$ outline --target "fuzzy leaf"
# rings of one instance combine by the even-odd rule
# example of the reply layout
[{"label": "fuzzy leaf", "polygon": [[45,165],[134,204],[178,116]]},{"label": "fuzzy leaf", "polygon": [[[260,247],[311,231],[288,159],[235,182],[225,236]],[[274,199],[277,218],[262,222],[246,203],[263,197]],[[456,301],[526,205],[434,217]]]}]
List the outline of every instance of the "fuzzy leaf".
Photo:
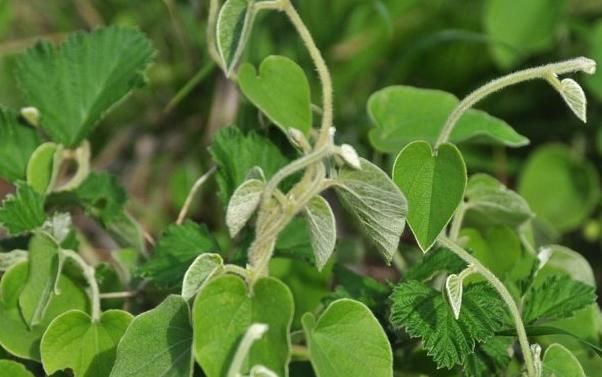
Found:
[{"label": "fuzzy leaf", "polygon": [[309,233],[312,246],[314,253],[316,266],[320,271],[325,266],[334,251],[336,240],[336,224],[334,214],[328,202],[322,197],[318,195],[312,198],[304,210],[305,217],[308,223]]},{"label": "fuzzy leaf", "polygon": [[4,252],[0,253],[0,272],[4,272],[14,265],[18,264],[22,262],[27,261],[29,253],[24,250],[13,250],[9,252]]},{"label": "fuzzy leaf", "polygon": [[0,177],[11,181],[24,180],[26,177],[26,168],[30,157],[40,142],[36,130],[20,122],[16,112],[0,107]]},{"label": "fuzzy leaf", "polygon": [[450,274],[447,278],[445,284],[445,290],[456,321],[458,319],[461,311],[463,291],[463,279],[458,275],[454,274]]},{"label": "fuzzy leaf", "polygon": [[254,17],[253,4],[253,0],[227,0],[223,5],[218,16],[216,28],[217,28],[216,35],[218,49],[227,77],[231,76],[233,70],[240,59],[243,52],[251,31]]},{"label": "fuzzy leaf", "polygon": [[364,159],[361,159],[361,170],[353,169],[349,167],[341,168],[339,175],[334,182],[336,192],[342,203],[358,222],[363,232],[377,247],[386,260],[390,261],[399,244],[400,237],[405,227],[405,220],[407,213],[407,201],[399,189],[379,167]]},{"label": "fuzzy leaf", "polygon": [[441,293],[417,281],[408,281],[397,286],[391,296],[392,304],[390,321],[397,328],[405,328],[410,336],[422,338],[423,344],[440,368],[444,367],[450,369],[457,364],[463,364],[467,356],[474,352],[477,342],[488,342],[502,326],[505,315],[504,305],[492,288],[483,283],[472,284],[467,287],[463,296],[462,310],[457,321],[454,317],[453,312]]},{"label": "fuzzy leaf", "polygon": [[44,211],[44,207],[45,197],[34,190],[26,184],[21,182],[17,184],[17,191],[15,195],[9,194],[4,200],[0,209],[0,225],[6,229],[13,235],[17,235],[31,231],[43,225],[46,215]]},{"label": "fuzzy leaf", "polygon": [[195,296],[207,283],[210,279],[223,270],[224,263],[222,258],[220,255],[211,253],[205,253],[198,256],[188,269],[185,274],[183,279],[181,296],[186,300],[188,300]]},{"label": "fuzzy leaf", "polygon": [[255,179],[249,179],[236,189],[229,202],[226,213],[226,222],[231,237],[235,237],[246,224],[255,212],[261,201],[263,191],[266,185],[263,181]]},{"label": "fuzzy leaf", "polygon": [[168,227],[165,233],[156,245],[152,257],[141,266],[138,270],[138,274],[143,277],[151,279],[158,285],[162,287],[171,287],[180,286],[183,278],[188,268],[199,254],[220,250],[215,240],[204,225],[199,225],[191,221],[187,221],[181,225],[172,224]]},{"label": "fuzzy leaf", "polygon": [[129,326],[118,346],[115,364],[109,377],[191,377],[193,373],[192,342],[192,327],[189,306],[183,298],[175,295],[170,295],[157,307],[136,317]]},{"label": "fuzzy leaf", "polygon": [[572,316],[575,312],[592,304],[596,299],[595,288],[587,284],[577,281],[566,275],[551,275],[542,285],[533,287],[529,290],[525,298],[525,303],[523,315],[526,323],[532,323],[536,321],[547,321],[565,318]]},{"label": "fuzzy leaf", "polygon": [[579,361],[571,351],[562,345],[557,343],[554,343],[547,348],[543,358],[543,377],[587,377]]},{"label": "fuzzy leaf", "polygon": [[99,28],[91,33],[74,33],[63,43],[57,47],[47,42],[42,42],[28,50],[17,59],[16,76],[25,94],[28,104],[39,109],[41,127],[47,132],[53,141],[71,147],[78,145],[111,108],[128,95],[132,90],[145,84],[146,80],[144,72],[150,63],[154,53],[150,41],[137,30],[118,27]]},{"label": "fuzzy leaf", "polygon": [[587,123],[587,100],[584,92],[582,88],[575,80],[571,79],[563,79],[561,82],[561,95],[564,100],[571,110],[582,122]]}]

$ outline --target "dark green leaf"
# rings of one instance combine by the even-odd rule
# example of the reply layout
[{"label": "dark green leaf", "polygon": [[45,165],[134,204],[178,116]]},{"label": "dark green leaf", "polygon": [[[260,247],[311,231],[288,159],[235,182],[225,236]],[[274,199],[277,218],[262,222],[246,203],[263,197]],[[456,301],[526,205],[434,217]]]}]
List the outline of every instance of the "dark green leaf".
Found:
[{"label": "dark green leaf", "polygon": [[443,248],[434,250],[424,256],[422,260],[408,270],[405,276],[406,280],[417,280],[422,281],[429,280],[436,274],[442,272],[455,273],[459,273],[466,267],[466,263],[454,253],[447,249]]},{"label": "dark green leaf", "polygon": [[499,337],[495,337],[484,343],[478,343],[473,354],[468,355],[463,367],[466,377],[489,377],[501,375],[512,359],[509,354],[509,349],[512,345],[511,339],[504,339]]},{"label": "dark green leaf", "polygon": [[4,200],[0,209],[0,225],[6,229],[13,235],[17,235],[31,231],[43,225],[46,215],[44,211],[44,207],[45,197],[34,190],[27,184],[21,182],[17,184],[17,190],[15,195],[10,194]]},{"label": "dark green leaf", "polygon": [[78,201],[88,213],[100,219],[105,225],[119,219],[123,212],[123,207],[127,200],[127,195],[125,190],[118,182],[116,177],[105,172],[99,173],[92,172],[74,192]]},{"label": "dark green leaf", "polygon": [[40,140],[35,130],[19,121],[17,113],[11,110],[0,107],[0,177],[4,178],[10,181],[24,180],[26,177],[26,169],[29,158],[40,142]]}]

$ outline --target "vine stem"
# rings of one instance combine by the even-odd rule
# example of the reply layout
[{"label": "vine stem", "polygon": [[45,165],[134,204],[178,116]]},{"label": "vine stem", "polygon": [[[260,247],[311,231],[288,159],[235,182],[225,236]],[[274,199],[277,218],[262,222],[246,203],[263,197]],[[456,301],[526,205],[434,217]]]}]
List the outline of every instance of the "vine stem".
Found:
[{"label": "vine stem", "polygon": [[465,112],[481,100],[489,95],[502,89],[522,82],[537,79],[544,79],[549,81],[549,77],[574,72],[582,71],[588,74],[595,74],[596,66],[595,61],[584,57],[579,57],[574,59],[527,69],[512,73],[492,81],[476,90],[471,93],[461,101],[447,119],[435,144],[436,149],[441,145],[448,141],[455,126]]},{"label": "vine stem", "polygon": [[196,181],[191,189],[179,214],[176,223],[181,226],[187,216],[190,207],[194,198],[198,191],[202,186],[217,170],[216,166],[214,166],[209,170]]},{"label": "vine stem", "polygon": [[267,324],[255,323],[250,326],[241,340],[228,370],[227,377],[241,377],[242,375],[240,372],[253,344],[262,337],[267,332],[268,328]]},{"label": "vine stem", "polygon": [[95,277],[95,272],[94,268],[87,264],[81,256],[77,253],[71,250],[60,250],[64,257],[69,258],[75,262],[79,266],[82,271],[84,276],[89,286],[89,295],[91,302],[91,314],[93,322],[99,322],[101,313],[100,302],[100,294],[98,284]]},{"label": "vine stem", "polygon": [[496,290],[506,304],[514,321],[519,342],[529,377],[536,377],[535,366],[529,343],[523,321],[518,307],[512,296],[503,283],[488,269],[476,258],[449,238],[440,235],[438,240],[441,245],[449,249],[470,265],[472,265],[475,271],[482,275]]}]

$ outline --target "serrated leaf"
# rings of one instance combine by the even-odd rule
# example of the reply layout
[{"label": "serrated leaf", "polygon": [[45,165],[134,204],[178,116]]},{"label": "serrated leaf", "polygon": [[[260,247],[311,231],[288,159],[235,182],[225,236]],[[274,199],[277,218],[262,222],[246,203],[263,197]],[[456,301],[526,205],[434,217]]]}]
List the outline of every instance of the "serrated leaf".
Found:
[{"label": "serrated leaf", "polygon": [[[424,140],[434,144],[444,124],[447,117],[459,102],[457,98],[451,94],[439,90],[425,89],[406,86],[393,86],[378,91],[372,94],[368,102],[368,112],[373,123],[376,127],[370,130],[369,136],[371,144],[378,150],[385,153],[398,153],[406,144],[419,140]],[[504,145],[510,147],[520,147],[528,144],[529,140],[517,132],[503,120],[493,117],[482,111],[471,109],[459,120],[450,137],[451,143],[476,142]]]},{"label": "serrated leaf", "polygon": [[44,211],[44,207],[45,197],[38,193],[25,183],[21,182],[17,184],[16,195],[9,194],[4,200],[0,209],[0,225],[6,229],[13,235],[17,235],[31,231],[43,225],[46,215]]},{"label": "serrated leaf", "polygon": [[565,275],[561,276],[556,276],[552,275],[540,286],[532,287],[527,293],[524,300],[524,308],[523,315],[524,319],[527,324],[537,321],[548,321],[570,317],[577,311],[590,305],[596,301],[595,288],[587,284],[574,280],[570,277]]},{"label": "serrated leaf", "polygon": [[207,377],[226,377],[232,357],[241,338],[252,323],[265,323],[270,330],[252,347],[242,372],[247,372],[253,365],[263,365],[281,376],[287,376],[290,353],[290,328],[293,316],[293,299],[289,289],[281,282],[272,278],[260,278],[253,287],[252,296],[245,282],[237,276],[229,275],[222,275],[208,283],[195,299],[193,310],[194,341],[193,346],[195,358]]},{"label": "serrated leaf", "polygon": [[55,291],[61,271],[60,250],[59,245],[48,235],[40,231],[34,235],[29,244],[29,264],[27,281],[22,290],[19,299],[19,306],[21,310],[23,318],[30,327],[38,325],[45,316],[46,311],[52,299],[55,295]]},{"label": "serrated leaf", "polygon": [[70,147],[74,147],[84,140],[92,129],[106,114],[115,105],[128,95],[132,90],[145,84],[145,71],[152,59],[154,51],[149,40],[137,30],[111,26],[88,33],[74,33],[63,43],[57,47],[47,42],[41,42],[18,57],[15,74],[25,95],[28,105],[36,107],[40,113],[40,125],[49,135],[54,142]]},{"label": "serrated leaf", "polygon": [[78,310],[85,310],[88,306],[88,298],[84,290],[72,280],[64,275],[60,277],[57,286],[61,294],[53,297],[40,324],[30,328],[23,318],[18,303],[19,297],[28,278],[28,263],[21,263],[12,267],[4,274],[0,283],[0,323],[0,345],[10,353],[21,358],[40,361],[39,345],[44,332],[51,321],[60,314],[73,309]]},{"label": "serrated leaf", "polygon": [[306,313],[302,319],[303,327],[308,344],[311,362],[318,377],[344,376],[349,377],[374,376],[384,377],[393,376],[393,357],[391,347],[384,331],[379,322],[365,305],[357,301],[346,299],[342,299],[331,303],[317,320],[312,313]]},{"label": "serrated leaf", "polygon": [[321,271],[331,256],[334,251],[336,240],[336,221],[329,203],[322,197],[318,195],[312,198],[304,209],[304,214],[308,224],[310,238],[315,258],[316,267]]},{"label": "serrated leaf", "polygon": [[454,319],[458,320],[460,313],[462,304],[463,286],[463,279],[458,275],[454,274],[450,274],[447,278],[445,284],[445,290],[451,307],[454,315]]},{"label": "serrated leaf", "polygon": [[199,225],[191,221],[187,221],[181,225],[172,224],[168,228],[155,247],[152,257],[138,268],[138,274],[143,277],[153,280],[157,285],[167,288],[180,286],[187,269],[200,254],[219,250],[217,243],[205,225]]},{"label": "serrated leaf", "polygon": [[587,123],[587,100],[584,92],[581,86],[577,82],[572,79],[562,79],[560,88],[561,92],[560,93],[562,97],[566,103],[573,112],[582,122]]},{"label": "serrated leaf", "polygon": [[28,252],[24,250],[13,250],[9,252],[4,252],[0,253],[0,272],[6,271],[14,265],[27,261],[28,257]]},{"label": "serrated leaf", "polygon": [[302,68],[291,59],[281,56],[269,56],[261,63],[258,73],[253,65],[247,63],[241,66],[238,79],[240,87],[245,96],[286,134],[290,128],[297,129],[307,135],[311,129],[312,123],[311,103],[309,82]]},{"label": "serrated leaf", "polygon": [[35,377],[24,365],[12,360],[0,360],[0,376],[15,377]]},{"label": "serrated leaf", "polygon": [[464,363],[463,368],[466,377],[487,377],[496,376],[506,369],[511,360],[509,350],[512,346],[512,338],[495,337],[484,343],[478,343],[475,349],[475,352],[467,356],[466,362]]},{"label": "serrated leaf", "polygon": [[170,295],[157,307],[136,317],[129,326],[118,346],[115,364],[109,377],[191,377],[193,373],[192,338],[192,327],[189,307],[184,299],[176,295]]},{"label": "serrated leaf", "polygon": [[429,280],[438,273],[444,272],[453,273],[458,273],[468,265],[455,254],[449,250],[443,248],[433,250],[425,255],[420,262],[409,268],[405,277],[408,280],[415,280],[424,281]]},{"label": "serrated leaf", "polygon": [[534,215],[525,199],[513,191],[508,189],[501,183],[491,176],[484,174],[475,174],[469,178],[466,190],[466,197],[467,201],[466,208],[468,216],[478,216],[480,221],[484,221],[488,224],[497,225],[499,224],[513,226],[517,226],[532,218]]},{"label": "serrated leaf", "polygon": [[436,239],[449,222],[463,198],[467,180],[466,166],[459,150],[452,144],[442,144],[436,153],[432,150],[431,145],[423,141],[418,141],[409,144],[398,154],[393,169],[393,180],[404,194],[407,199],[409,208],[408,223],[422,251],[427,252],[433,245]]},{"label": "serrated leaf", "polygon": [[227,0],[222,6],[217,19],[216,32],[217,46],[225,71],[227,77],[231,76],[233,70],[239,61],[251,32],[254,16],[253,4],[255,0]]},{"label": "serrated leaf", "polygon": [[63,149],[58,145],[52,142],[48,142],[40,145],[32,154],[27,165],[27,183],[36,191],[42,194],[46,194],[52,187],[57,177],[60,163],[60,155]]},{"label": "serrated leaf", "polygon": [[261,202],[262,194],[266,184],[263,181],[255,179],[249,179],[236,189],[229,202],[226,213],[226,223],[231,237],[235,237],[251,218]]},{"label": "serrated leaf", "polygon": [[216,178],[219,188],[219,194],[224,204],[228,203],[235,190],[247,180],[247,176],[252,169],[259,168],[265,173],[267,180],[281,168],[290,162],[272,141],[254,132],[243,134],[237,127],[227,127],[218,132],[209,150],[218,168]]},{"label": "serrated leaf", "polygon": [[133,317],[130,313],[120,310],[110,310],[102,313],[98,321],[94,321],[88,314],[77,310],[73,310],[60,315],[51,322],[43,336],[40,347],[44,369],[49,375],[59,371],[68,369],[73,371],[74,377],[105,377],[109,375],[114,362],[118,343],[125,332]]},{"label": "serrated leaf", "polygon": [[193,298],[207,283],[212,278],[222,271],[224,265],[222,257],[220,255],[211,253],[206,253],[197,257],[186,272],[183,279],[181,296],[186,300]]},{"label": "serrated leaf", "polygon": [[489,341],[502,326],[505,315],[505,308],[494,289],[484,283],[478,283],[470,285],[466,288],[463,297],[462,310],[458,319],[454,319],[454,314],[441,293],[417,281],[408,281],[397,286],[391,296],[392,303],[390,320],[395,328],[405,328],[411,337],[420,337],[429,354],[440,368],[444,367],[450,369],[458,364],[463,364],[467,356],[474,352],[477,343]]},{"label": "serrated leaf", "polygon": [[40,142],[40,139],[36,132],[36,130],[19,121],[18,114],[11,110],[0,107],[0,177],[10,181],[24,180],[26,177],[26,168],[30,157]]},{"label": "serrated leaf", "polygon": [[81,185],[74,190],[77,202],[90,214],[98,218],[106,225],[117,219],[122,215],[124,206],[127,201],[127,194],[124,188],[120,185],[115,176],[105,172],[100,173],[92,172],[82,183]]},{"label": "serrated leaf", "polygon": [[342,203],[353,216],[366,236],[373,242],[387,261],[391,260],[393,254],[397,251],[400,237],[405,227],[405,221],[407,213],[407,204],[406,199],[399,189],[387,175],[379,167],[364,159],[361,159],[361,169],[357,170],[349,167],[341,168],[338,176],[334,182],[336,193]]},{"label": "serrated leaf", "polygon": [[562,345],[557,343],[554,343],[547,348],[544,354],[543,361],[543,377],[587,377],[579,361],[572,352]]}]

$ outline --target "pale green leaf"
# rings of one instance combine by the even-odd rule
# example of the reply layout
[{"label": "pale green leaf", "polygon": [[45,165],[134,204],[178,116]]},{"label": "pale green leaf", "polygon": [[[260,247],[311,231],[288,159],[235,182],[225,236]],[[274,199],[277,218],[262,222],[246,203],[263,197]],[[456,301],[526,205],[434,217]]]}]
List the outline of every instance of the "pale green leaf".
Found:
[{"label": "pale green leaf", "polygon": [[[424,140],[431,143],[435,142],[448,116],[459,102],[457,98],[451,94],[437,90],[417,88],[408,86],[393,86],[378,91],[371,96],[368,103],[368,111],[375,128],[371,129],[369,136],[371,144],[380,151],[386,153],[396,153],[408,143],[419,140]],[[454,143],[471,142],[485,142],[489,144],[499,144],[511,147],[520,147],[528,144],[529,140],[515,131],[512,127],[505,122],[482,111],[471,109],[461,118],[451,134],[450,141]]]},{"label": "pale green leaf", "polygon": [[466,190],[466,194],[467,204],[466,203],[467,216],[478,216],[479,222],[496,225],[500,224],[512,226],[517,226],[532,218],[534,215],[525,199],[513,191],[508,189],[500,182],[488,175],[484,174],[475,174],[469,178]]},{"label": "pale green leaf", "polygon": [[233,70],[239,61],[251,32],[254,16],[253,4],[254,0],[226,0],[222,6],[217,19],[216,31],[217,47],[227,76],[230,77]]},{"label": "pale green leaf", "polygon": [[20,122],[17,113],[11,110],[0,107],[0,177],[10,181],[24,180],[26,177],[26,168],[30,157],[40,142],[36,130]]},{"label": "pale green leaf", "polygon": [[404,230],[407,212],[407,204],[406,199],[399,189],[388,176],[379,167],[364,159],[361,159],[361,169],[357,170],[350,167],[342,167],[334,183],[336,192],[342,203],[353,216],[365,234],[376,246],[386,260],[390,261],[393,255],[397,251],[400,237]]},{"label": "pale green leaf", "polygon": [[72,280],[65,276],[61,276],[57,286],[60,294],[53,297],[40,324],[30,328],[23,319],[18,303],[19,297],[28,278],[28,263],[22,263],[12,267],[4,274],[0,283],[0,324],[0,345],[10,353],[21,358],[40,361],[39,344],[46,328],[55,317],[69,310],[85,310],[88,306],[88,298],[84,290]]},{"label": "pale green leaf", "polygon": [[562,97],[571,110],[582,122],[587,123],[587,100],[584,92],[580,85],[576,81],[572,79],[565,79],[561,80],[560,93]]},{"label": "pale green leaf", "polygon": [[0,376],[13,377],[35,377],[30,371],[28,371],[24,365],[12,360],[0,360]]},{"label": "pale green leaf", "polygon": [[316,267],[320,270],[325,266],[334,251],[336,240],[336,223],[334,215],[328,202],[322,197],[318,195],[312,198],[304,209],[304,214],[308,224],[310,238],[315,258]]},{"label": "pale green leaf", "polygon": [[88,33],[81,32],[70,35],[66,41],[57,47],[47,42],[41,42],[17,58],[16,76],[24,92],[28,105],[36,107],[39,111],[41,127],[47,132],[53,141],[71,147],[78,145],[111,108],[128,95],[132,90],[145,84],[145,71],[152,59],[154,52],[149,40],[137,30],[111,26]]},{"label": "pale green leaf", "polygon": [[463,198],[467,180],[466,166],[459,150],[452,144],[444,144],[440,146],[436,154],[428,143],[423,141],[417,141],[406,146],[397,157],[393,169],[393,180],[405,195],[408,201],[408,223],[422,251],[427,252],[432,246],[439,235],[447,225]]},{"label": "pale green leaf", "polygon": [[32,237],[29,246],[29,264],[27,281],[21,292],[19,299],[19,304],[23,318],[28,325],[33,326],[38,325],[45,316],[46,311],[56,293],[55,291],[61,271],[60,250],[59,246],[55,240],[45,233],[39,232]]},{"label": "pale green leaf", "polygon": [[231,275],[223,275],[214,279],[205,286],[195,299],[193,311],[194,343],[193,347],[195,357],[207,377],[226,377],[232,357],[242,336],[253,323],[262,323],[267,325],[269,329],[263,337],[253,345],[243,369],[245,373],[254,365],[262,365],[274,371],[280,376],[286,376],[290,357],[290,339],[289,334],[293,313],[293,298],[288,288],[278,280],[271,278],[260,278],[253,288],[252,296],[246,284],[241,278]]},{"label": "pale green leaf", "polygon": [[193,371],[192,340],[192,329],[189,306],[184,299],[176,295],[170,295],[157,307],[136,317],[129,326],[118,346],[116,360],[110,377],[192,377]]},{"label": "pale green leaf", "polygon": [[6,271],[14,265],[27,261],[28,257],[28,252],[24,250],[11,250],[13,251],[0,253],[0,272]]},{"label": "pale green leaf", "polygon": [[572,352],[562,345],[557,343],[554,343],[547,348],[543,358],[543,377],[587,377],[579,361]]},{"label": "pale green leaf", "polygon": [[445,284],[445,291],[454,315],[456,321],[459,317],[461,311],[463,291],[463,279],[458,275],[454,274],[450,274],[447,278]]},{"label": "pale green leaf", "polygon": [[496,331],[501,330],[505,316],[505,308],[494,289],[484,283],[471,284],[465,290],[463,297],[462,310],[457,321],[454,317],[453,312],[441,293],[417,281],[408,281],[397,286],[391,296],[392,303],[390,321],[397,328],[405,328],[411,337],[421,337],[424,346],[439,368],[451,368],[458,364],[463,364],[467,357],[474,352],[477,343],[489,341],[494,335]]},{"label": "pale green leaf", "polygon": [[205,253],[198,256],[190,266],[186,272],[183,279],[181,295],[186,301],[192,298],[205,286],[208,281],[222,271],[224,265],[222,257],[220,255],[211,253]]},{"label": "pale green leaf", "polygon": [[43,225],[46,215],[44,211],[44,207],[45,197],[38,193],[25,183],[21,182],[16,184],[17,190],[15,195],[9,194],[4,200],[0,209],[0,226],[8,230],[11,235],[17,235],[31,231]]},{"label": "pale green leaf", "polygon": [[317,320],[313,314],[307,312],[302,319],[303,327],[307,339],[311,362],[318,377],[353,377],[376,376],[382,377],[393,376],[393,357],[391,347],[384,331],[377,319],[365,305],[357,301],[346,299],[341,299],[330,304],[324,311]]},{"label": "pale green leaf", "polygon": [[281,56],[269,56],[261,63],[258,74],[255,67],[248,63],[241,66],[238,79],[240,87],[245,96],[273,122],[287,134],[289,128],[295,128],[307,135],[311,129],[312,125],[311,101],[309,84],[303,69],[292,60]]},{"label": "pale green leaf", "polygon": [[108,376],[115,360],[117,346],[119,342],[133,318],[130,313],[120,310],[110,310],[103,313],[96,322],[88,314],[77,310],[73,310],[60,315],[51,322],[43,336],[40,347],[44,369],[49,375],[61,370],[72,370],[74,377],[104,377]]},{"label": "pale green leaf", "polygon": [[265,186],[265,182],[255,179],[249,179],[236,189],[229,202],[226,213],[226,223],[231,237],[235,237],[246,224],[253,215],[260,203]]},{"label": "pale green leaf", "polygon": [[551,227],[561,232],[567,232],[579,227],[584,220],[588,217],[597,204],[600,196],[600,176],[595,166],[580,157],[565,146],[559,145],[546,145],[536,150],[529,158],[520,176],[518,188],[518,192],[526,199],[538,219],[546,221]]},{"label": "pale green leaf", "polygon": [[42,194],[48,193],[55,183],[58,173],[61,157],[62,148],[58,145],[52,142],[48,142],[40,145],[32,154],[28,162],[26,175],[27,177],[27,183],[36,191]]}]

